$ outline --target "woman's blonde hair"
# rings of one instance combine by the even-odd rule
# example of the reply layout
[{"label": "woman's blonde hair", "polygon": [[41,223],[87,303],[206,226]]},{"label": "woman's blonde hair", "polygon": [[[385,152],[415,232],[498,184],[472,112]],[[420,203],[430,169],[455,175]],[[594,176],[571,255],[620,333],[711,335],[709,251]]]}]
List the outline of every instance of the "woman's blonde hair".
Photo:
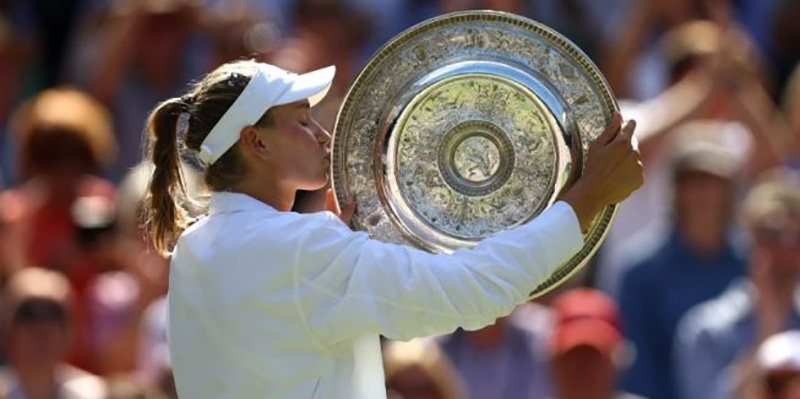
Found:
[{"label": "woman's blonde hair", "polygon": [[[179,204],[186,203],[186,191],[180,165],[182,156],[191,159],[196,159],[196,154],[205,138],[245,88],[258,68],[258,63],[250,60],[224,64],[198,81],[185,96],[164,101],[152,111],[147,121],[147,131],[150,142],[148,157],[154,165],[153,173],[149,186],[145,209],[145,221],[149,237],[155,250],[166,256],[188,223],[187,211]],[[239,154],[238,143],[215,162],[204,169],[203,179],[208,189],[215,191],[222,191],[230,189],[241,180],[245,173],[245,165]],[[256,124],[262,126],[272,124],[270,113],[266,112]]]}]

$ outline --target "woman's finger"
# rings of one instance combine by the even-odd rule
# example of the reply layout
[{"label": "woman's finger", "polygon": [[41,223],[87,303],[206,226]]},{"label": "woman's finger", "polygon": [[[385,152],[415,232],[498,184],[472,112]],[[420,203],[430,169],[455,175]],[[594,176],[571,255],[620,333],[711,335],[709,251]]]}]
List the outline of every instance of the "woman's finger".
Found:
[{"label": "woman's finger", "polygon": [[324,209],[333,213],[338,216],[342,215],[341,214],[341,210],[338,203],[337,203],[333,189],[329,188],[326,192],[325,199]]},{"label": "woman's finger", "polygon": [[348,196],[345,200],[343,204],[341,204],[341,212],[339,215],[340,219],[347,224],[350,225],[352,218],[355,213],[356,209],[356,199],[352,196]]},{"label": "woman's finger", "polygon": [[596,141],[603,145],[607,144],[613,140],[617,135],[620,129],[622,122],[622,115],[618,112],[614,112],[611,121],[605,131],[597,137]]},{"label": "woman's finger", "polygon": [[620,139],[627,141],[632,141],[632,140],[636,126],[635,120],[630,119],[632,120],[628,120],[623,124],[619,134],[617,137]]}]

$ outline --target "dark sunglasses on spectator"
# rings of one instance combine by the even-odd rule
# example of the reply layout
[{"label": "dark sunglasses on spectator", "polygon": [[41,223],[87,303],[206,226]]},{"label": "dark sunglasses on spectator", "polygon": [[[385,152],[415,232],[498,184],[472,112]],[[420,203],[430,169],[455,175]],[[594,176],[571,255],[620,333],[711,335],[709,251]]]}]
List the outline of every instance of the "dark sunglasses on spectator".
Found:
[{"label": "dark sunglasses on spectator", "polygon": [[67,318],[66,312],[62,306],[55,302],[50,300],[29,300],[22,303],[18,308],[14,317],[14,321],[20,323],[31,323],[39,321],[55,321],[64,324]]}]

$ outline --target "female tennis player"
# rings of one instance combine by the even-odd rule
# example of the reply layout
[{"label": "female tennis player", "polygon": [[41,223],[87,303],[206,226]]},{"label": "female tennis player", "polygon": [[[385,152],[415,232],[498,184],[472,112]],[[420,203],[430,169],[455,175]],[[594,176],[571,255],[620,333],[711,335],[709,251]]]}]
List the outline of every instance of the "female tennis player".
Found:
[{"label": "female tennis player", "polygon": [[[310,117],[309,110],[326,94],[334,75],[333,66],[298,76],[262,62],[240,61],[223,65],[200,80],[186,96],[163,101],[149,116],[148,129],[152,142],[151,156],[155,166],[147,204],[152,241],[157,249],[172,256],[168,300],[168,338],[177,389],[181,398],[319,398],[366,399],[385,398],[378,336],[401,340],[463,328],[478,329],[511,312],[552,271],[583,247],[582,229],[606,205],[619,202],[642,184],[642,167],[632,141],[634,123],[622,124],[619,114],[590,149],[584,174],[557,203],[528,223],[487,239],[472,249],[459,250],[451,255],[434,255],[413,248],[379,242],[351,229],[337,217],[353,212],[352,200],[343,206],[340,216],[334,203],[326,213],[302,214],[291,212],[296,190],[316,190],[326,185],[330,166],[330,135]],[[205,165],[204,179],[211,192],[208,215],[189,226],[178,202],[182,187],[179,150],[185,147],[196,153]]]}]

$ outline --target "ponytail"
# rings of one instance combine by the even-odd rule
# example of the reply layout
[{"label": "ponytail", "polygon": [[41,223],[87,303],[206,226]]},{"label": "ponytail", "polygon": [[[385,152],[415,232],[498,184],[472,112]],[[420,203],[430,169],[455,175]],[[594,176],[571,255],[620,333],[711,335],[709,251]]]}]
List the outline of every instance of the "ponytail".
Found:
[{"label": "ponytail", "polygon": [[[258,63],[251,61],[238,61],[222,65],[204,77],[184,97],[170,99],[158,105],[149,116],[146,128],[150,144],[148,156],[155,167],[148,189],[148,196],[145,202],[144,218],[148,239],[159,255],[169,255],[177,239],[190,222],[187,211],[197,213],[196,203],[187,195],[181,173],[181,154],[184,150],[199,151],[204,140],[212,129],[236,100],[249,82],[250,78],[258,69]],[[245,176],[246,166],[238,151],[238,145],[234,145],[213,164],[204,167],[205,188],[215,191],[229,190]],[[274,122],[268,111],[256,124],[268,126]],[[186,120],[181,122],[182,132],[178,132],[178,122],[185,113]]]},{"label": "ponytail", "polygon": [[173,98],[158,105],[150,115],[147,122],[147,131],[151,141],[150,156],[154,169],[148,190],[147,209],[146,217],[149,237],[155,250],[161,255],[166,256],[170,253],[173,245],[187,225],[188,218],[185,211],[180,204],[181,199],[185,194],[185,189],[181,174],[181,167],[178,144],[177,124],[181,113],[188,112],[189,106],[179,98]]}]

